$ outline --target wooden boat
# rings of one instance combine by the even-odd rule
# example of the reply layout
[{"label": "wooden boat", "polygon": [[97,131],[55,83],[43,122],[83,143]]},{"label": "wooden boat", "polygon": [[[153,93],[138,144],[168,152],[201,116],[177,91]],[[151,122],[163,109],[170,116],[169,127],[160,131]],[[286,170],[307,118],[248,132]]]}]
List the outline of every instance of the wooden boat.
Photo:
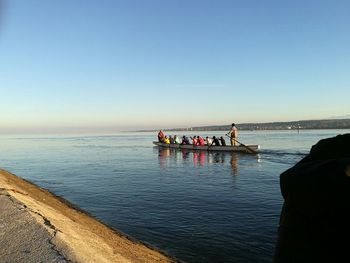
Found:
[{"label": "wooden boat", "polygon": [[260,146],[258,145],[253,145],[225,146],[217,146],[213,145],[209,146],[205,145],[204,146],[200,146],[189,144],[190,145],[172,144],[167,144],[155,141],[152,143],[160,147],[167,148],[172,148],[183,149],[192,150],[213,151],[217,151],[236,152],[255,153],[259,150]]}]

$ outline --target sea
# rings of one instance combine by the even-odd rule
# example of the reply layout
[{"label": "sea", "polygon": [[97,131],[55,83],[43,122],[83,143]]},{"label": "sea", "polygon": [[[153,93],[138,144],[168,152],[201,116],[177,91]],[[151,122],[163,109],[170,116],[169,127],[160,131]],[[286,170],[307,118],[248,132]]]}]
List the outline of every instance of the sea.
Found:
[{"label": "sea", "polygon": [[[283,201],[281,194],[279,180],[280,174],[301,160],[319,140],[350,132],[350,130],[289,130],[285,131],[240,131],[238,140],[245,144],[260,144],[260,154],[201,152],[158,148],[152,144],[157,134],[153,132],[122,132],[106,135],[0,135],[0,167],[32,182],[66,199],[111,227],[152,246],[156,247],[184,262],[272,262],[276,243],[279,218]],[[178,136],[187,135],[222,136],[224,132],[193,132],[177,132]]]}]

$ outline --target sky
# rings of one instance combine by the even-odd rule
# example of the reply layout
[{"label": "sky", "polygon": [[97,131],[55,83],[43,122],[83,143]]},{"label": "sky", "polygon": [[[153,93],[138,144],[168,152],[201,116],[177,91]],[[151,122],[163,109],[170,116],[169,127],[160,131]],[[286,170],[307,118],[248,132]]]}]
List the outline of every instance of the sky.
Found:
[{"label": "sky", "polygon": [[349,116],[350,80],[350,1],[344,0],[214,0],[43,0],[0,0],[0,132],[19,132],[110,131],[185,127],[239,123],[320,119],[338,116]]}]

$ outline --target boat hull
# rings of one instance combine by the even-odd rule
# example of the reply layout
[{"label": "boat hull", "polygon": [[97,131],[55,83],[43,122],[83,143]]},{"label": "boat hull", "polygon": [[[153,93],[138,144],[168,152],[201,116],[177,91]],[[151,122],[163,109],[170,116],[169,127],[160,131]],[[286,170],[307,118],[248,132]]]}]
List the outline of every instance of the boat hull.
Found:
[{"label": "boat hull", "polygon": [[213,146],[215,145],[210,146],[204,145],[206,146],[199,146],[188,144],[190,145],[172,144],[167,144],[155,141],[154,140],[153,144],[160,147],[167,148],[185,149],[189,150],[210,151],[216,151],[235,152],[239,152],[252,153],[252,152],[248,150],[251,149],[255,151],[256,152],[259,150],[260,146],[258,145],[246,145],[246,147],[242,146]]}]

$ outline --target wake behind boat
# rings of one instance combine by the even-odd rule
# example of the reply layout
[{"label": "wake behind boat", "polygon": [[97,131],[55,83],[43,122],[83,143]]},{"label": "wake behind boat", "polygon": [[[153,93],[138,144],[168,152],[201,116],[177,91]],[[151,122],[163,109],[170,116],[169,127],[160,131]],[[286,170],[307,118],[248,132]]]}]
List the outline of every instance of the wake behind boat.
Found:
[{"label": "wake behind boat", "polygon": [[252,145],[226,146],[222,146],[210,145],[212,146],[204,145],[183,144],[169,144],[156,141],[153,141],[153,144],[160,147],[166,148],[170,148],[185,149],[191,150],[212,151],[217,151],[236,152],[255,153],[259,150],[260,146],[258,145]]}]

